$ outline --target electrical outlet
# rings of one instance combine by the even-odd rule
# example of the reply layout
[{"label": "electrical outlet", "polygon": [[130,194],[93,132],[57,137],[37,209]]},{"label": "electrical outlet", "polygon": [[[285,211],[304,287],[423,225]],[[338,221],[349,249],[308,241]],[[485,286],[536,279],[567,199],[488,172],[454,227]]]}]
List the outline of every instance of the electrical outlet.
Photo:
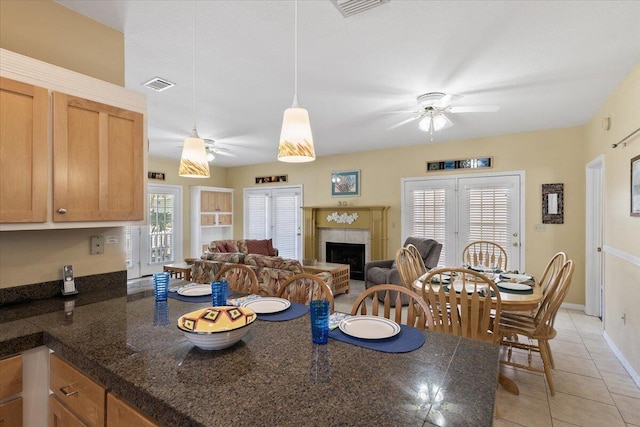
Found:
[{"label": "electrical outlet", "polygon": [[534,228],[536,232],[545,232],[546,230],[546,228],[544,224],[535,224],[535,226]]}]

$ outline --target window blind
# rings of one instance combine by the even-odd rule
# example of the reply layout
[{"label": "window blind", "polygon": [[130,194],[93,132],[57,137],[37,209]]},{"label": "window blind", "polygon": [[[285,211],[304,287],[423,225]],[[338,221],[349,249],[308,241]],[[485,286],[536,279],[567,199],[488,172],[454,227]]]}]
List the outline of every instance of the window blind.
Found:
[{"label": "window blind", "polygon": [[268,193],[262,192],[248,193],[250,192],[245,193],[245,215],[247,215],[244,233],[246,239],[264,239],[270,237],[268,235],[267,212],[267,205]]},{"label": "window blind", "polygon": [[510,230],[512,229],[510,208],[511,206],[511,187],[483,187],[481,188],[468,188],[466,192],[466,207],[468,214],[468,220],[466,225],[468,233],[468,243],[479,240],[486,240],[495,242],[504,248],[509,259],[511,256],[511,243]]},{"label": "window blind", "polygon": [[409,235],[413,236],[433,239],[443,244],[438,266],[444,266],[446,257],[446,248],[449,246],[446,241],[446,217],[447,213],[446,208],[446,189],[442,188],[431,188],[427,189],[415,189],[410,192],[410,208]]},{"label": "window blind", "polygon": [[273,216],[273,244],[279,251],[279,255],[286,258],[296,258],[296,245],[298,228],[297,226],[296,215],[299,209],[297,205],[297,198],[295,193],[290,192],[282,194],[274,191],[273,198],[274,215]]}]

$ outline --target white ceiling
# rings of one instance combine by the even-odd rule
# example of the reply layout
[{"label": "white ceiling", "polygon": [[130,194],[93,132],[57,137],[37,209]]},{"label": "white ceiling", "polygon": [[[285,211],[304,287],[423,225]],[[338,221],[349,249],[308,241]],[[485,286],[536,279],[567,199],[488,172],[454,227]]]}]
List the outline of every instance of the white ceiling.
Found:
[{"label": "white ceiling", "polygon": [[[434,143],[584,124],[640,59],[640,1],[422,1],[394,0],[359,15],[344,18],[329,0],[300,0],[298,4],[298,93],[300,104],[309,111],[317,156],[429,143],[429,135],[419,130],[416,122],[387,130],[412,114],[385,114],[396,110],[414,110],[417,96],[434,90],[463,95],[454,105],[499,105],[498,113],[458,113],[450,116],[454,126],[434,134]],[[200,137],[213,139],[235,156],[217,156],[214,166],[234,166],[275,161],[283,111],[291,105],[294,92],[294,1],[198,0],[196,26],[196,121]],[[183,139],[190,134],[193,122],[193,51],[194,1],[99,0],[57,0],[62,4],[125,33],[126,87],[147,94],[150,155],[179,159]],[[157,75],[178,85],[160,94],[140,85]]]}]

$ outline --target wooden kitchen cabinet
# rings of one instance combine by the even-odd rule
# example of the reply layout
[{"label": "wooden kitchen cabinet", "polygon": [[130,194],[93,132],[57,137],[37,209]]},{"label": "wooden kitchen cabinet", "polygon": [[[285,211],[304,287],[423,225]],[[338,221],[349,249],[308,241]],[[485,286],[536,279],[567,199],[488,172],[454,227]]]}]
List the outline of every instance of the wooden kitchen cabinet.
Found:
[{"label": "wooden kitchen cabinet", "polygon": [[95,427],[101,427],[105,425],[106,390],[103,386],[92,380],[55,354],[50,354],[50,390],[54,393],[50,399],[50,420],[61,419],[72,419],[71,415],[76,419],[67,424],[66,422],[50,425],[84,425]]},{"label": "wooden kitchen cabinet", "polygon": [[47,149],[48,91],[44,88],[1,77],[0,79],[0,223],[46,222],[46,216],[48,157]]},{"label": "wooden kitchen cabinet", "polygon": [[146,216],[147,144],[145,124],[146,98],[143,94],[0,48],[0,71],[2,75],[0,79],[0,231],[110,227],[129,225],[144,225]]},{"label": "wooden kitchen cabinet", "polygon": [[116,395],[111,392],[107,393],[107,427],[127,427],[131,426],[142,427],[157,427],[162,425],[157,423],[128,404]]},{"label": "wooden kitchen cabinet", "polygon": [[88,425],[81,421],[79,417],[77,416],[60,402],[54,395],[49,395],[49,427],[87,427]]},{"label": "wooden kitchen cabinet", "polygon": [[57,222],[78,221],[144,220],[143,129],[143,115],[132,111],[53,91],[53,220]]},{"label": "wooden kitchen cabinet", "polygon": [[214,240],[233,239],[233,190],[228,188],[197,186],[192,186],[190,195],[191,225],[191,256],[198,257],[202,254],[202,247]]},{"label": "wooden kitchen cabinet", "polygon": [[[23,363],[21,355],[17,355],[6,359],[0,360],[0,401],[9,398],[22,392],[23,383],[22,378]],[[23,402],[21,397],[16,397],[1,404],[0,405],[0,426],[5,427],[22,427],[22,406]]]}]

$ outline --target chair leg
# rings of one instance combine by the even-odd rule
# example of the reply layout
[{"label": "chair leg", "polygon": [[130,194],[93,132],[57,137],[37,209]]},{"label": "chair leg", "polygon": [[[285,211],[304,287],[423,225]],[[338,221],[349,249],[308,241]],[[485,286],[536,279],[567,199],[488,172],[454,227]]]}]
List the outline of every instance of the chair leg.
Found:
[{"label": "chair leg", "polygon": [[555,369],[555,363],[553,357],[552,351],[551,350],[549,341],[545,340],[544,342],[547,349],[548,355],[550,361],[550,365],[552,369]]},{"label": "chair leg", "polygon": [[548,346],[548,340],[544,340],[541,342],[539,342],[539,347],[540,353],[543,363],[544,371],[547,382],[552,396],[556,395],[555,394],[554,386],[552,376],[551,367],[551,363],[549,355]]}]

